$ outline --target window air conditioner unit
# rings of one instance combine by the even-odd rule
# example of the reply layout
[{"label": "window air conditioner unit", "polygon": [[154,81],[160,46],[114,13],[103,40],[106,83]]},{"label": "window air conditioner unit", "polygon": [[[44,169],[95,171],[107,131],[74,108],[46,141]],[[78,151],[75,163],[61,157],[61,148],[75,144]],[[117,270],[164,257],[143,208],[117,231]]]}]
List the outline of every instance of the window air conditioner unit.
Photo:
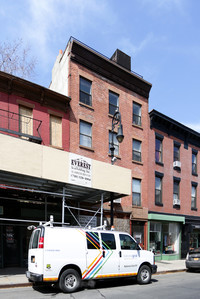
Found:
[{"label": "window air conditioner unit", "polygon": [[178,169],[182,168],[181,167],[181,162],[179,161],[174,161],[173,164],[173,168]]},{"label": "window air conditioner unit", "polygon": [[173,205],[179,205],[180,207],[180,199],[174,198],[173,201]]},{"label": "window air conditioner unit", "polygon": [[121,204],[121,198],[119,198],[112,201],[115,203]]}]

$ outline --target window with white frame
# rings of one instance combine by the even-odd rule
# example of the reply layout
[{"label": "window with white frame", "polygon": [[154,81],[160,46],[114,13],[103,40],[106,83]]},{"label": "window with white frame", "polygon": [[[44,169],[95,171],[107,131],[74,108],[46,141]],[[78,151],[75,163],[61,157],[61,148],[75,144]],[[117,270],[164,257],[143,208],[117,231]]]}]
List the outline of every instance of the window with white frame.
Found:
[{"label": "window with white frame", "polygon": [[80,77],[80,102],[85,104],[89,106],[92,106],[92,96],[91,92],[92,88],[92,82],[82,77]]},{"label": "window with white frame", "polygon": [[119,95],[113,92],[109,91],[109,114],[114,115],[117,110],[118,112],[119,108]]},{"label": "window with white frame", "polygon": [[162,205],[162,182],[163,174],[157,174],[156,172],[155,179],[155,204],[158,205]]},{"label": "window with white frame", "polygon": [[141,105],[137,103],[133,102],[133,124],[139,126],[141,126]]},{"label": "window with white frame", "polygon": [[193,182],[195,183],[192,183],[191,188],[191,209],[196,209],[197,207],[196,203],[197,195],[197,183]]},{"label": "window with white frame", "polygon": [[141,157],[141,146],[142,142],[138,140],[134,139],[133,138],[132,148],[133,146],[132,156],[132,160],[139,162],[141,162],[142,158]]},{"label": "window with white frame", "polygon": [[132,181],[132,205],[135,206],[141,206],[141,181],[142,180],[133,178]]},{"label": "window with white frame", "polygon": [[163,161],[163,137],[160,135],[156,134],[155,137],[155,162],[158,163],[162,163]]},{"label": "window with white frame", "polygon": [[80,120],[80,145],[83,146],[90,148],[92,148],[92,124],[84,121]]},{"label": "window with white frame", "polygon": [[192,150],[192,174],[195,175],[197,174],[197,151],[196,150]]}]

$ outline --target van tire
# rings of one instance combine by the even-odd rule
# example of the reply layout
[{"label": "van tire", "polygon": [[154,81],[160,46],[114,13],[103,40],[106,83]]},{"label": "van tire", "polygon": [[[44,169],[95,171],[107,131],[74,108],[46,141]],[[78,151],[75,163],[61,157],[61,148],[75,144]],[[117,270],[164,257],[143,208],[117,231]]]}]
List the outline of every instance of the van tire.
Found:
[{"label": "van tire", "polygon": [[66,269],[61,275],[59,281],[59,288],[65,293],[71,293],[76,291],[80,286],[81,279],[80,276],[76,270],[72,269]]},{"label": "van tire", "polygon": [[151,278],[151,270],[149,266],[145,265],[144,265],[140,267],[137,277],[137,282],[140,284],[148,284],[150,282]]}]

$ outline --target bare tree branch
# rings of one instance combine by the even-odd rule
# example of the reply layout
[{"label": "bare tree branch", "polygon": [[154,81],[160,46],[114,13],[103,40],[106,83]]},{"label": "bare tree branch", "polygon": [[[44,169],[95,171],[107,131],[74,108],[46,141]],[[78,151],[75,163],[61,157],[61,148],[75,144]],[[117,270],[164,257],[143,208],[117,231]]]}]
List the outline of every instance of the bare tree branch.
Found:
[{"label": "bare tree branch", "polygon": [[30,52],[30,48],[28,47],[24,47],[22,39],[18,39],[11,42],[13,43],[8,42],[0,43],[0,70],[11,74],[16,75],[22,78],[27,79],[34,77],[35,73],[35,67],[37,63],[36,58],[32,57]]}]

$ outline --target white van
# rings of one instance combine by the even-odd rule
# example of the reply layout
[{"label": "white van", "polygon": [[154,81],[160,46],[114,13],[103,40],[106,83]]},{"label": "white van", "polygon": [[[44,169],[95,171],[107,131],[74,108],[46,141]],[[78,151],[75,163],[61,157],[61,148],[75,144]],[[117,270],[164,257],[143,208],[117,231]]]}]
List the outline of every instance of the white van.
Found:
[{"label": "white van", "polygon": [[42,225],[35,228],[31,236],[29,247],[28,260],[28,270],[26,274],[30,282],[45,282],[58,283],[60,289],[64,292],[73,292],[79,288],[81,284],[81,280],[101,279],[136,276],[138,283],[143,284],[149,283],[151,279],[151,275],[157,271],[157,267],[154,263],[154,255],[151,251],[142,250],[133,238],[129,234],[122,232],[104,230],[67,227],[56,227],[51,224],[50,226]]}]

